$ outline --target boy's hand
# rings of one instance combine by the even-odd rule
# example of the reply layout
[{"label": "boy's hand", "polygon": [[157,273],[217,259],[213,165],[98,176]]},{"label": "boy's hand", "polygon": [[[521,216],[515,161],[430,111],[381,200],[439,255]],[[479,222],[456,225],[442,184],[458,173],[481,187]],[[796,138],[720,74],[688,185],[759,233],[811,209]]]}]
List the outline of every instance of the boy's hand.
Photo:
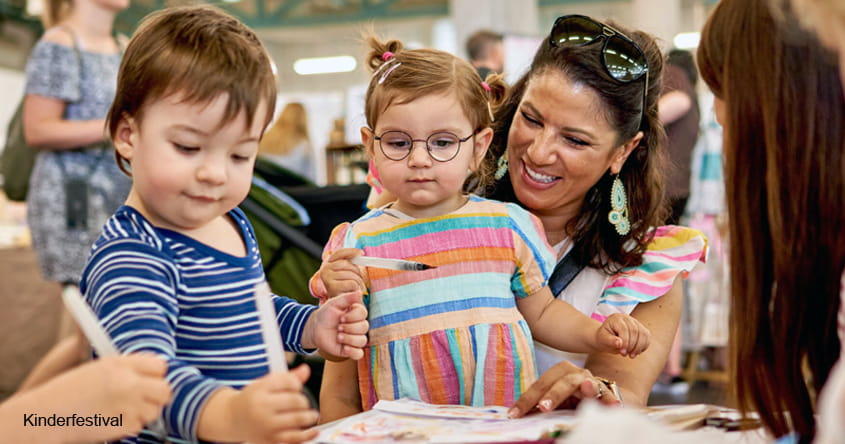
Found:
[{"label": "boy's hand", "polygon": [[362,348],[367,344],[367,334],[369,327],[367,319],[368,313],[362,302],[362,294],[356,291],[342,294],[337,297],[329,299],[308,318],[302,338],[302,345],[307,348],[316,347],[327,360],[341,360],[346,358],[359,359],[364,356]]},{"label": "boy's hand", "polygon": [[651,332],[637,320],[631,316],[619,313],[615,313],[608,317],[601,325],[596,333],[596,342],[599,350],[606,352],[614,352],[632,358],[634,358],[649,347]]},{"label": "boy's hand", "polygon": [[330,299],[344,293],[355,292],[365,293],[366,287],[361,268],[351,263],[351,259],[362,254],[361,250],[353,248],[344,248],[336,251],[320,266],[320,278],[322,279],[327,292],[327,297]]},{"label": "boy's hand", "polygon": [[233,423],[237,425],[251,444],[277,443],[279,442],[294,443],[306,441],[315,438],[319,431],[310,427],[314,425],[318,418],[318,412],[310,408],[310,403],[302,392],[302,387],[310,375],[310,368],[304,364],[286,373],[273,372],[253,382],[238,392],[231,400],[229,413]]}]

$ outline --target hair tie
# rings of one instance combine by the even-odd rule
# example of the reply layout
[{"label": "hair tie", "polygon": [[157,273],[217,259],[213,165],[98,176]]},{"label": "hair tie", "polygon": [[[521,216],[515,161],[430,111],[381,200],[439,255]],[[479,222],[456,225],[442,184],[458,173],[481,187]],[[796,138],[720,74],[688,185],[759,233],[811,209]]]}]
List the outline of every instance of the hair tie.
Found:
[{"label": "hair tie", "polygon": [[392,58],[394,57],[394,53],[389,51],[385,51],[382,55],[381,57],[383,61],[387,61]]},{"label": "hair tie", "polygon": [[488,94],[487,104],[488,112],[491,122],[494,122],[495,120],[494,114],[492,108],[489,97],[489,95],[491,92],[491,88],[489,84],[485,81],[481,81],[481,86],[485,89]]}]

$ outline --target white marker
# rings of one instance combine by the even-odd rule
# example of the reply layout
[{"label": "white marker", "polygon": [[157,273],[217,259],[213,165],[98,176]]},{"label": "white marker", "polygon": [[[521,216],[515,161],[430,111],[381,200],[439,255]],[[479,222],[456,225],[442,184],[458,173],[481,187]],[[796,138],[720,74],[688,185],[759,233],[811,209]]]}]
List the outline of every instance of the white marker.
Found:
[{"label": "white marker", "polygon": [[120,354],[104,329],[100,326],[98,318],[89,305],[86,303],[78,289],[74,286],[66,286],[62,294],[64,302],[69,311],[83,332],[98,355],[102,357],[115,356]]},{"label": "white marker", "polygon": [[[96,352],[101,357],[116,356],[120,354],[106,331],[100,324],[98,318],[91,308],[84,299],[78,288],[74,286],[66,286],[63,291],[62,295],[65,305],[81,329]],[[166,430],[160,417],[148,425],[150,431],[160,438],[167,436]]]},{"label": "white marker", "polygon": [[410,261],[399,259],[383,258],[364,256],[357,256],[351,260],[352,263],[361,266],[404,271],[421,271],[435,268],[437,267],[418,262]]},{"label": "white marker", "polygon": [[263,283],[256,285],[254,291],[262,336],[267,351],[269,367],[271,372],[285,372],[288,370],[286,361],[284,357],[284,350],[281,338],[280,330],[276,316],[276,311],[272,300],[271,291],[267,283]]}]

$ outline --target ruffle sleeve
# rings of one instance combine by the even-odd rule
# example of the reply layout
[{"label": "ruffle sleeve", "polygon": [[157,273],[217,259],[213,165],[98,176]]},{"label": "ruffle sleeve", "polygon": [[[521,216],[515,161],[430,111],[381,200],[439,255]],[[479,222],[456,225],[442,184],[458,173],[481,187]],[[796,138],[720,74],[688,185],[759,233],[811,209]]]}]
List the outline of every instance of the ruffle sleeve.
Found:
[{"label": "ruffle sleeve", "polygon": [[26,67],[27,82],[26,87],[26,94],[33,94],[60,99],[67,102],[75,102],[80,100],[81,94],[80,62],[74,48],[41,40],[34,46]]},{"label": "ruffle sleeve", "polygon": [[592,317],[601,322],[612,313],[624,313],[629,314],[638,303],[651,301],[667,293],[672,287],[676,278],[679,274],[685,279],[699,262],[705,263],[708,250],[708,240],[700,230],[672,225],[658,227],[643,256],[642,265],[625,268],[610,278],[603,291]]}]

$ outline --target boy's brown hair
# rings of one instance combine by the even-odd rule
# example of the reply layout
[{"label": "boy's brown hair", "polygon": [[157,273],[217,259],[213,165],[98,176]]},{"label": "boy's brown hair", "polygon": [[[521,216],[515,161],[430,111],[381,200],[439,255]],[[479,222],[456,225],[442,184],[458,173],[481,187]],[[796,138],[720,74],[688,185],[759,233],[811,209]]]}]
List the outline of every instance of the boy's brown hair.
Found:
[{"label": "boy's brown hair", "polygon": [[[221,125],[237,116],[242,110],[246,112],[247,126],[251,126],[259,105],[263,101],[267,102],[266,115],[257,117],[264,119],[265,127],[271,121],[275,107],[276,87],[269,56],[254,32],[233,17],[214,7],[203,5],[167,8],[148,15],[135,32],[126,50],[120,67],[115,97],[106,119],[109,132],[114,135],[121,119],[128,116],[142,121],[144,105],[170,95],[179,94],[183,101],[191,103],[208,103],[222,94],[228,94],[228,104]],[[114,151],[119,168],[129,175],[126,166],[127,160]]]}]

